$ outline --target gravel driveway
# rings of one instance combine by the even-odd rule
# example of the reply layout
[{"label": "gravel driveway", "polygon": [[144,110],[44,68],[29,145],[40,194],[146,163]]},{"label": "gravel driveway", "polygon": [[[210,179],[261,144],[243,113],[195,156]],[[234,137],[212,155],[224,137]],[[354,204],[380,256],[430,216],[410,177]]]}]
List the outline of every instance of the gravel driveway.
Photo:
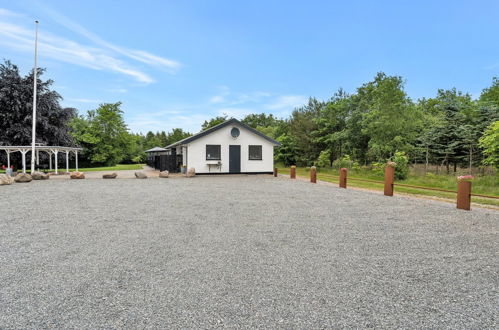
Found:
[{"label": "gravel driveway", "polygon": [[72,328],[79,329],[112,328],[343,328],[497,328],[499,308],[499,211],[475,209],[471,212],[456,210],[454,205],[435,201],[384,196],[380,194],[267,176],[218,176],[187,179],[107,180],[50,180],[0,187],[0,328]]}]

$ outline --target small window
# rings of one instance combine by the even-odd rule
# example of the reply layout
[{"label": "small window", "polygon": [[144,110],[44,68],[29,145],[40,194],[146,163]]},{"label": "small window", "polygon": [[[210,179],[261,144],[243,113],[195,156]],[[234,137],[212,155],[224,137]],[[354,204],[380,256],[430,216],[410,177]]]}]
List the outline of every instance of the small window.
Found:
[{"label": "small window", "polygon": [[260,145],[249,145],[249,160],[262,160],[262,146]]},{"label": "small window", "polygon": [[219,145],[206,145],[206,160],[221,160],[221,146]]}]

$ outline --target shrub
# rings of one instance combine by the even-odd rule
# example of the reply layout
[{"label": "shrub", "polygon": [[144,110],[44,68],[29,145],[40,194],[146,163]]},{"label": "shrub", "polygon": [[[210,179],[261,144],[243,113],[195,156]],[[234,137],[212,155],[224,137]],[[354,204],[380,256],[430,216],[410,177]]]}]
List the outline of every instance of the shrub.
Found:
[{"label": "shrub", "polygon": [[408,158],[404,152],[395,152],[395,154],[392,158],[391,161],[395,162],[396,163],[395,170],[395,178],[399,180],[403,180],[407,178],[409,173],[409,162]]},{"label": "shrub", "polygon": [[371,164],[371,169],[372,173],[376,175],[377,176],[383,176],[384,174],[384,169],[386,164],[382,163],[379,163],[375,162]]},{"label": "shrub", "polygon": [[330,166],[331,163],[330,162],[331,154],[329,150],[322,150],[315,164],[317,167],[324,168]]},{"label": "shrub", "polygon": [[333,167],[337,169],[342,168],[346,168],[350,169],[354,166],[355,162],[352,161],[349,155],[346,155],[338,159],[333,162]]}]

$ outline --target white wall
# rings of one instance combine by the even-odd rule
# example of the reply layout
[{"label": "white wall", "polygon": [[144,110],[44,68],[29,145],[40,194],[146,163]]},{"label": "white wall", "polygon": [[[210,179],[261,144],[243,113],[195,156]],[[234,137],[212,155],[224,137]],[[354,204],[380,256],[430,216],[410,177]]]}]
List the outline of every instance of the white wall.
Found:
[{"label": "white wall", "polygon": [[[229,173],[229,145],[241,145],[241,172],[273,172],[273,158],[274,146],[271,142],[236,124],[229,125],[196,140],[188,144],[187,157],[188,168],[194,167],[197,173],[208,173],[209,169],[206,158],[206,144],[221,145],[221,170],[215,166],[211,166],[211,172],[216,172]],[[262,160],[249,160],[248,145],[262,145]],[[240,129],[240,136],[234,139],[231,135],[231,131],[234,126]]]}]

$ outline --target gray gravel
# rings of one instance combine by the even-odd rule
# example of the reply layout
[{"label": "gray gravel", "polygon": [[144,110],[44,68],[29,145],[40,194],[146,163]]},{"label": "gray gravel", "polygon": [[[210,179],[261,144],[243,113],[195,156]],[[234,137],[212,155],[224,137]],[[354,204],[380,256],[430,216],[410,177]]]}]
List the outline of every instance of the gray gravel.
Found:
[{"label": "gray gravel", "polygon": [[456,210],[453,204],[401,197],[386,197],[379,194],[266,176],[221,176],[180,179],[49,181],[0,187],[0,328],[215,328],[343,328],[497,328],[499,297],[499,211],[476,209],[470,212]]}]

